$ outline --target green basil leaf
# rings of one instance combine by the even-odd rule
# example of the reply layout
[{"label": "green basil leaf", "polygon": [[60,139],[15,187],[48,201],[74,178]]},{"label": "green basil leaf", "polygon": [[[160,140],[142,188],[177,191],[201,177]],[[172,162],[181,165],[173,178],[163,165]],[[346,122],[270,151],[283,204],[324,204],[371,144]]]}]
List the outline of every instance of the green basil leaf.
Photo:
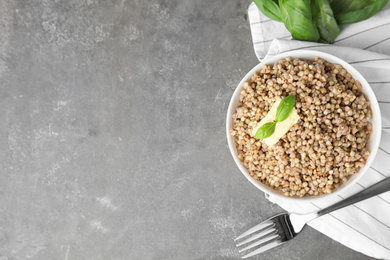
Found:
[{"label": "green basil leaf", "polygon": [[363,8],[367,5],[373,2],[378,1],[376,0],[329,0],[330,2],[331,7],[335,15],[336,15],[353,11],[359,10]]},{"label": "green basil leaf", "polygon": [[311,0],[279,0],[279,5],[282,18],[285,25],[292,35],[293,39],[307,41],[317,42],[320,37],[319,33],[316,27],[312,21]]},{"label": "green basil leaf", "polygon": [[313,0],[311,5],[312,9],[313,18],[313,22],[316,26],[320,35],[320,39],[319,42],[329,43],[330,44],[334,42],[334,40],[339,34],[340,30],[334,17],[333,12],[331,8],[328,0]]},{"label": "green basil leaf", "polygon": [[276,124],[276,122],[268,122],[261,126],[257,131],[255,135],[255,138],[259,139],[263,139],[267,138],[273,134],[275,130]]},{"label": "green basil leaf", "polygon": [[346,24],[355,23],[369,18],[380,11],[387,4],[388,0],[340,0],[336,1],[331,1],[331,7],[333,10],[335,18],[338,24]]},{"label": "green basil leaf", "polygon": [[275,118],[275,122],[281,122],[288,118],[290,114],[293,109],[295,102],[295,97],[294,95],[290,95],[284,98],[283,98],[279,105],[278,105],[276,114]]},{"label": "green basil leaf", "polygon": [[277,3],[275,1],[271,0],[254,0],[254,2],[264,15],[276,21],[282,22],[282,20],[279,7]]}]

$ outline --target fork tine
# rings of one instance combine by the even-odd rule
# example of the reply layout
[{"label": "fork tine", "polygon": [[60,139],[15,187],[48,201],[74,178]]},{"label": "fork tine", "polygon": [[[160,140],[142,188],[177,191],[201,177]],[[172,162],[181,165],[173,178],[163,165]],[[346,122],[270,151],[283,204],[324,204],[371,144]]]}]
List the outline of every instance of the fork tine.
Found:
[{"label": "fork tine", "polygon": [[276,239],[279,238],[279,235],[278,235],[276,230],[273,230],[273,234],[272,232],[270,236],[268,236],[264,237],[257,241],[244,248],[238,251],[241,252],[242,252],[257,246],[262,244],[267,243]]},{"label": "fork tine", "polygon": [[275,232],[275,229],[272,227],[276,226],[273,224],[273,225],[264,229],[260,232],[239,243],[236,246],[238,247],[256,239],[262,237],[264,237]]},{"label": "fork tine", "polygon": [[279,245],[283,243],[283,242],[278,239],[276,239],[272,241],[272,242],[265,245],[255,250],[250,253],[243,256],[242,259],[244,259],[261,253]]},{"label": "fork tine", "polygon": [[269,227],[273,225],[273,223],[271,220],[267,220],[251,228],[233,240],[235,241],[240,239],[255,232]]}]

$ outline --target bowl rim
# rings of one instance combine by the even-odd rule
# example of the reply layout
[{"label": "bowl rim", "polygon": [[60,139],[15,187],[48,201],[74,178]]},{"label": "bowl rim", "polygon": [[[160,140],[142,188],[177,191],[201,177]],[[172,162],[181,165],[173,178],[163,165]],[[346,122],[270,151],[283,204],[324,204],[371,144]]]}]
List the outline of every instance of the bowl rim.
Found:
[{"label": "bowl rim", "polygon": [[[368,82],[358,70],[342,59],[331,54],[325,52],[313,50],[296,50],[281,53],[263,60],[255,66],[244,76],[236,87],[230,100],[226,117],[226,130],[228,146],[234,160],[241,172],[252,184],[267,195],[272,197],[277,200],[297,203],[318,202],[329,199],[338,195],[354,185],[367,171],[370,167],[375,157],[378,150],[381,137],[382,124],[380,108],[376,96]],[[322,58],[331,63],[342,65],[352,76],[356,80],[360,81],[363,92],[370,102],[372,114],[371,123],[372,121],[373,131],[369,138],[370,154],[365,165],[358,173],[353,176],[346,182],[329,194],[323,194],[318,196],[292,197],[286,197],[281,193],[262,183],[253,179],[248,172],[239,159],[236,153],[236,146],[235,137],[230,136],[230,130],[233,122],[232,117],[237,106],[238,99],[243,88],[243,84],[256,72],[260,70],[263,65],[269,64],[273,64],[286,57],[314,60],[317,56]]]}]

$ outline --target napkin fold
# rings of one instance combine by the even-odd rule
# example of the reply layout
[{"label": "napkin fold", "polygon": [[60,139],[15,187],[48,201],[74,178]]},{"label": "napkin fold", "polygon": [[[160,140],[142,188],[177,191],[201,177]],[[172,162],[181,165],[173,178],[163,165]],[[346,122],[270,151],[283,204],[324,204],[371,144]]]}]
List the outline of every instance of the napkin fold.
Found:
[{"label": "napkin fold", "polygon": [[[332,45],[292,40],[289,32],[282,23],[274,21],[262,14],[253,2],[248,9],[248,14],[255,53],[260,60],[288,51],[304,49],[312,49],[328,53],[341,58],[353,66],[366,78],[376,95],[381,109],[383,126],[381,143],[376,157],[369,171],[352,187],[335,198],[318,203],[293,204],[280,201],[271,195],[268,199],[290,212],[305,213],[317,211],[346,198],[390,176],[390,170],[387,165],[390,160],[390,9],[385,9],[369,19],[358,23],[343,26],[340,33]],[[390,259],[390,191],[380,195],[321,217],[309,223],[312,227],[344,245],[369,256],[380,259]]]}]

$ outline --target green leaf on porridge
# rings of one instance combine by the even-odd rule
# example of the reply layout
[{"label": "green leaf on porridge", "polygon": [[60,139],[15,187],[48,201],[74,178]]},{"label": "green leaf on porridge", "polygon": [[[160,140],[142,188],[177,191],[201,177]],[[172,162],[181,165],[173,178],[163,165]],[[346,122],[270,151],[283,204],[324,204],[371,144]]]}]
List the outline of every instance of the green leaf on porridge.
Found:
[{"label": "green leaf on porridge", "polygon": [[259,139],[263,139],[267,138],[273,134],[275,130],[276,124],[276,122],[268,122],[261,126],[257,131],[255,135],[255,138]]},{"label": "green leaf on porridge", "polygon": [[281,122],[288,118],[290,114],[293,109],[295,102],[295,97],[294,95],[290,95],[284,98],[283,98],[279,105],[278,105],[276,114],[275,118],[275,122]]}]

